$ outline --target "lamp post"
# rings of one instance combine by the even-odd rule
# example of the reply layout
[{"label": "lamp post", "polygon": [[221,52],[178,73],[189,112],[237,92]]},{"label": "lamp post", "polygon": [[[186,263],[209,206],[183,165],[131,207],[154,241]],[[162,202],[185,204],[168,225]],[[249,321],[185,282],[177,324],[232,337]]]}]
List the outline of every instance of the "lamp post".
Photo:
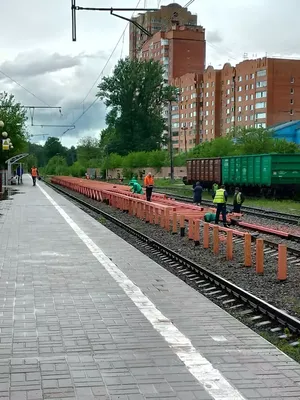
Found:
[{"label": "lamp post", "polygon": [[172,102],[171,100],[169,101],[168,118],[169,137],[169,144],[170,162],[170,178],[172,182],[174,179],[174,172],[173,147],[172,128]]},{"label": "lamp post", "polygon": [[[13,146],[9,138],[8,139],[8,134],[6,131],[2,131],[1,136],[0,134],[1,141],[1,145],[0,150],[1,148],[0,157],[0,193],[2,193],[3,171],[2,168],[2,156],[3,152],[8,151],[10,148],[13,149]],[[0,130],[2,130],[3,129],[5,125],[3,121],[1,119],[0,122]]]}]

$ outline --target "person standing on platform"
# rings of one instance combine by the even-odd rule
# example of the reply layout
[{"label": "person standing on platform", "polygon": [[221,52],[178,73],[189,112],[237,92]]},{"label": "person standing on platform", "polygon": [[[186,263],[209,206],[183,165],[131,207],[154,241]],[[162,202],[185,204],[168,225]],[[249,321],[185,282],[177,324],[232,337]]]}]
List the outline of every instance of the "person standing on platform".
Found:
[{"label": "person standing on platform", "polygon": [[17,174],[18,184],[22,183],[22,181],[23,169],[21,165],[20,164],[17,168]]},{"label": "person standing on platform", "polygon": [[31,174],[33,182],[33,186],[36,186],[36,180],[38,176],[38,170],[34,165],[31,169]]},{"label": "person standing on platform", "polygon": [[233,201],[233,207],[234,205],[233,212],[236,213],[241,213],[241,207],[245,199],[244,196],[238,187],[234,189],[236,190],[235,191]]},{"label": "person standing on platform", "polygon": [[200,183],[201,182],[197,182],[194,188],[193,189],[194,194],[193,199],[193,203],[198,204],[196,205],[201,205],[202,203],[202,195],[203,189]]},{"label": "person standing on platform", "polygon": [[215,224],[218,225],[219,221],[220,214],[222,214],[223,223],[224,227],[227,227],[226,216],[226,204],[228,197],[228,195],[225,189],[225,185],[221,185],[221,188],[217,190],[216,191],[213,198],[213,203],[216,204],[217,208],[216,213]]},{"label": "person standing on platform", "polygon": [[151,201],[151,198],[154,184],[154,180],[151,173],[149,172],[144,179],[144,185],[146,188],[146,197],[147,201]]}]

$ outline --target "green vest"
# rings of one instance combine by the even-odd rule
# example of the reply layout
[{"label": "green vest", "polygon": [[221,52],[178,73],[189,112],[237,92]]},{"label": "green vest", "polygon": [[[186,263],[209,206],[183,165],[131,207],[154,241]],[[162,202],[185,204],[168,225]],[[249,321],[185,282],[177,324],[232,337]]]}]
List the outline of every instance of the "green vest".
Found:
[{"label": "green vest", "polygon": [[242,202],[241,193],[239,193],[241,192],[237,193],[236,200],[237,204],[241,204]]},{"label": "green vest", "polygon": [[216,192],[215,196],[213,200],[213,203],[216,204],[222,204],[226,203],[225,196],[225,190],[223,189],[218,189]]}]

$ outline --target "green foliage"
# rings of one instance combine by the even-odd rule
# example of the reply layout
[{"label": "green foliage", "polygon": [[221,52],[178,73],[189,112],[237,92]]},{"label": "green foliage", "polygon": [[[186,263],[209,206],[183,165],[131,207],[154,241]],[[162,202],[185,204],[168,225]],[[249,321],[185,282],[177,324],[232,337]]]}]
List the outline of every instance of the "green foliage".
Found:
[{"label": "green foliage", "polygon": [[69,172],[72,176],[76,177],[80,177],[84,176],[85,172],[86,172],[86,168],[79,163],[79,161],[77,161],[69,168]]},{"label": "green foliage", "polygon": [[[96,160],[100,160],[101,158],[101,153],[99,145],[99,140],[95,138],[91,137],[85,137],[81,139],[80,138],[77,148],[77,159],[81,165],[88,167],[89,165],[89,161],[91,160],[95,161]],[[98,164],[99,162],[100,161],[96,161]]]},{"label": "green foliage", "polygon": [[7,132],[13,146],[10,150],[0,151],[0,165],[2,165],[5,160],[17,154],[24,153],[27,149],[27,139],[28,137],[26,129],[26,112],[20,103],[16,103],[14,96],[9,94],[5,92],[0,93],[0,120],[4,122],[4,128],[0,128],[3,133],[3,131]]},{"label": "green foliage", "polygon": [[174,100],[177,94],[177,89],[169,86],[165,86],[163,77],[164,71],[163,66],[158,62],[153,60],[147,61],[132,60],[128,58],[124,60],[120,60],[114,69],[113,75],[104,77],[98,87],[99,89],[97,96],[102,99],[109,110],[106,119],[109,129],[102,133],[103,137],[101,145],[106,142],[107,153],[115,152],[121,155],[126,155],[132,152],[158,150],[162,142],[162,134],[165,127],[165,122],[162,115],[163,103]]},{"label": "green foliage", "polygon": [[66,160],[66,158],[61,156],[56,155],[50,159],[47,164],[43,172],[47,175],[69,175],[69,172]]},{"label": "green foliage", "polygon": [[44,146],[45,155],[47,160],[47,162],[55,156],[60,156],[65,158],[67,153],[67,149],[64,147],[62,145],[59,138],[55,137],[48,137],[46,142]]}]

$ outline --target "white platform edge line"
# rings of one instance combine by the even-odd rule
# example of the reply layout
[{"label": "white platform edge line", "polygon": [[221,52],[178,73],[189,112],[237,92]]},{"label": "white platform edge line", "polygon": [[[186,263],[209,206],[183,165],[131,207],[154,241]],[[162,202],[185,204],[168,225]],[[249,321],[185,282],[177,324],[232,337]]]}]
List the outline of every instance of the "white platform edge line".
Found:
[{"label": "white platform edge line", "polygon": [[203,386],[206,391],[216,400],[246,400],[238,390],[229,383],[219,370],[215,369],[211,363],[194,347],[189,339],[176,328],[168,318],[163,315],[149,299],[149,298],[142,293],[141,289],[130,280],[105,254],[89,237],[56,202],[41,186],[37,184],[40,190],[65,220],[98,261],[102,265],[128,296],[147,319],[158,333],[165,339],[169,346],[178,357],[185,365],[190,372]]}]

